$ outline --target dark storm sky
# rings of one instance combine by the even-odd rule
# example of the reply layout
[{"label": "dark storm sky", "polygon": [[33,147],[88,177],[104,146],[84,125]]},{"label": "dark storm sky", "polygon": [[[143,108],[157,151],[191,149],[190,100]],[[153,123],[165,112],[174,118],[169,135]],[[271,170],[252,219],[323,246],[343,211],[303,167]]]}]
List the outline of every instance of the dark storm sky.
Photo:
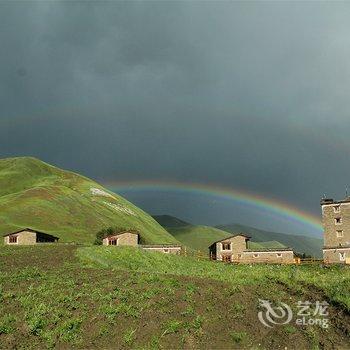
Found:
[{"label": "dark storm sky", "polygon": [[0,156],[32,155],[59,166],[83,173],[100,181],[156,179],[212,183],[246,190],[282,200],[317,214],[320,195],[343,196],[346,185],[350,184],[350,140],[349,99],[350,67],[350,3],[304,2],[291,3],[283,2],[99,2],[32,2],[1,2],[0,7]]}]

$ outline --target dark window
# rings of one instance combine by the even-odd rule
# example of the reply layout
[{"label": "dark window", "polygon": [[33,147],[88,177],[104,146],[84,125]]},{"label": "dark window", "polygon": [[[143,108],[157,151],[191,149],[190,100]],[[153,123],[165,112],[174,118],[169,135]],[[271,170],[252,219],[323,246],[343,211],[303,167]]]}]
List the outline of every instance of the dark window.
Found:
[{"label": "dark window", "polygon": [[17,243],[17,236],[9,236],[9,243]]},{"label": "dark window", "polygon": [[338,218],[335,218],[335,223],[337,224],[341,224],[342,221],[340,217],[336,217]]},{"label": "dark window", "polygon": [[117,245],[117,240],[116,239],[113,239],[109,240],[109,245]]},{"label": "dark window", "polygon": [[332,208],[334,208],[334,212],[340,212],[340,205],[337,205]]},{"label": "dark window", "polygon": [[223,243],[222,245],[222,249],[225,250],[230,250],[231,248],[231,244],[229,243]]}]

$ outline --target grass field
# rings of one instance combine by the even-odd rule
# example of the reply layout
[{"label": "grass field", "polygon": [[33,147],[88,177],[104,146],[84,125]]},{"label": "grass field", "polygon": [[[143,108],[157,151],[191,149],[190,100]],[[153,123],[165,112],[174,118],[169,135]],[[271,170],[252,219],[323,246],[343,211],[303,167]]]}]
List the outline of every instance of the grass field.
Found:
[{"label": "grass field", "polygon": [[[350,301],[349,297],[350,281],[350,269],[337,267],[323,268],[316,266],[234,266],[186,257],[141,251],[135,248],[96,247],[79,247],[68,245],[49,245],[28,247],[0,247],[0,348],[60,348],[167,349],[225,349],[232,348],[287,349],[350,348]],[[330,304],[330,329],[325,329],[315,326],[280,325],[270,329],[261,325],[257,318],[259,297],[276,302],[285,302],[292,306],[299,300],[327,300]]]},{"label": "grass field", "polygon": [[[0,159],[0,235],[27,227],[52,234],[59,237],[61,242],[93,243],[96,232],[109,226],[140,230],[141,238],[144,243],[179,243],[149,215],[123,198],[105,189],[94,181],[80,175],[54,167],[37,159],[28,157]],[[4,244],[1,239],[0,244]]]}]

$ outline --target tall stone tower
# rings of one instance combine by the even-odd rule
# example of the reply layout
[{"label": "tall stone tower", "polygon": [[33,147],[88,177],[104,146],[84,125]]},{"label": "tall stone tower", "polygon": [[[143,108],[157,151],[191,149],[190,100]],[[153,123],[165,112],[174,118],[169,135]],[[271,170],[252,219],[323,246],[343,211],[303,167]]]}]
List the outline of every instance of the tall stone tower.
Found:
[{"label": "tall stone tower", "polygon": [[322,220],[324,231],[324,242],[323,255],[325,263],[345,263],[350,260],[350,197],[348,197],[343,200],[337,201],[330,199],[321,199],[322,215]]}]

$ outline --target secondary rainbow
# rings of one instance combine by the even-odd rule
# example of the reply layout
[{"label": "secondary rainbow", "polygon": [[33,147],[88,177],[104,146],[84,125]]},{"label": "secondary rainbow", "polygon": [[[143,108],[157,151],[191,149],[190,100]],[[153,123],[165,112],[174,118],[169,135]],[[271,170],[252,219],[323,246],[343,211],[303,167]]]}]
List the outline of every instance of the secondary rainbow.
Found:
[{"label": "secondary rainbow", "polygon": [[122,191],[126,191],[130,192],[137,191],[156,191],[179,192],[203,195],[234,201],[240,204],[253,207],[262,210],[271,215],[277,215],[283,219],[308,226],[319,232],[323,232],[320,220],[318,217],[278,200],[268,198],[255,194],[240,190],[220,186],[194,183],[167,182],[157,181],[143,181],[121,182],[108,181],[103,184],[115,192]]}]

